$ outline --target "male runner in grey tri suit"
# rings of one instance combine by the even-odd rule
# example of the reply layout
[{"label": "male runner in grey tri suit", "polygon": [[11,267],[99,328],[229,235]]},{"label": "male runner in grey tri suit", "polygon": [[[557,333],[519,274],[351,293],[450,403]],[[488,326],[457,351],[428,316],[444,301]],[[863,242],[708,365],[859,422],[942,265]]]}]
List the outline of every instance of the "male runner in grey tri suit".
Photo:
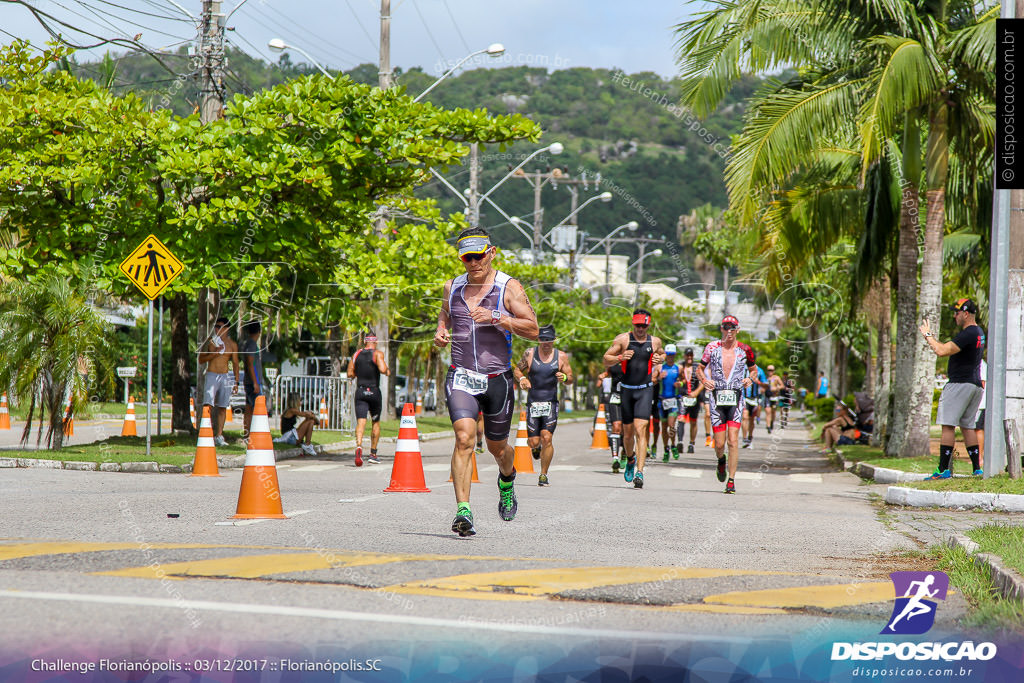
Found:
[{"label": "male runner in grey tri suit", "polygon": [[538,486],[549,486],[547,474],[553,457],[552,437],[557,425],[558,409],[558,382],[569,384],[574,382],[568,353],[554,349],[555,331],[552,324],[539,328],[539,347],[527,349],[519,363],[513,370],[516,379],[521,387],[528,390],[527,403],[527,435],[534,459],[541,459],[541,470]]},{"label": "male runner in grey tri suit", "polygon": [[452,461],[452,477],[458,509],[451,529],[462,537],[475,534],[469,502],[477,414],[483,412],[487,447],[498,463],[499,514],[506,522],[514,519],[518,507],[513,486],[515,477],[514,448],[507,443],[514,407],[514,390],[509,341],[511,333],[530,340],[537,340],[538,328],[535,314],[524,289],[518,281],[492,267],[496,252],[486,231],[478,228],[468,228],[460,233],[456,246],[467,273],[444,283],[444,297],[434,341],[439,349],[451,344],[451,364],[445,384],[446,401],[456,440]]}]

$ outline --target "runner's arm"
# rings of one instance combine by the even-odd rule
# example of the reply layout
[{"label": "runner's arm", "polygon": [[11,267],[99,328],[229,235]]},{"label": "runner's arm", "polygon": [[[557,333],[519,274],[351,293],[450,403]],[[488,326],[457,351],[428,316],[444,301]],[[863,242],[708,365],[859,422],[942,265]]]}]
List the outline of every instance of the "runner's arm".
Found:
[{"label": "runner's arm", "polygon": [[502,316],[496,326],[528,340],[534,341],[538,340],[539,328],[535,313],[523,286],[518,280],[512,279],[507,282],[505,293],[505,306],[512,316]]},{"label": "runner's arm", "polygon": [[389,376],[390,372],[385,360],[383,352],[379,350],[377,350],[374,355],[376,355],[374,359],[378,369],[384,376]]},{"label": "runner's arm", "polygon": [[[205,364],[209,362],[218,355],[216,352],[210,351],[202,351],[199,353],[198,362],[200,364]],[[203,347],[205,349],[209,347],[212,344],[208,341]]]},{"label": "runner's arm", "polygon": [[603,356],[603,360],[606,367],[609,368],[618,364],[624,359],[621,357],[625,350],[626,344],[624,343],[625,335],[619,335],[614,340],[612,344]]},{"label": "runner's arm", "polygon": [[513,368],[514,377],[517,385],[521,385],[524,379],[528,379],[525,374],[529,370],[530,360],[529,358],[531,349],[527,349],[523,354],[520,360]]},{"label": "runner's arm", "polygon": [[438,317],[438,324],[434,339],[434,345],[441,349],[451,341],[450,334],[451,322],[450,313],[448,309],[448,301],[452,284],[452,280],[447,280],[444,286],[444,297]]},{"label": "runner's arm", "polygon": [[350,360],[347,369],[346,374],[348,378],[355,378],[355,361],[361,349],[357,350]]},{"label": "runner's arm", "polygon": [[559,354],[559,370],[566,376],[562,383],[571,384],[574,382],[574,378],[568,353],[560,351]]}]

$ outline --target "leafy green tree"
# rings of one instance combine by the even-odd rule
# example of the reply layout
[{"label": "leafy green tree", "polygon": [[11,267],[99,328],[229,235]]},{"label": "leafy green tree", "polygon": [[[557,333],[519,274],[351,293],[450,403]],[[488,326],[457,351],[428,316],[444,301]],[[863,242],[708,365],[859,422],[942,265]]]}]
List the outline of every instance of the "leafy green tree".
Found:
[{"label": "leafy green tree", "polygon": [[[32,280],[12,279],[0,291],[0,344],[5,351],[0,358],[0,386],[12,387],[17,398],[29,406],[21,443],[27,442],[35,414],[39,416],[37,443],[43,442],[48,449],[60,450],[63,444],[66,397],[71,396],[73,411],[87,405],[87,379],[103,349],[106,332],[104,321],[89,304],[82,292],[75,289],[58,268],[48,266]],[[44,437],[43,425],[49,419]]]}]

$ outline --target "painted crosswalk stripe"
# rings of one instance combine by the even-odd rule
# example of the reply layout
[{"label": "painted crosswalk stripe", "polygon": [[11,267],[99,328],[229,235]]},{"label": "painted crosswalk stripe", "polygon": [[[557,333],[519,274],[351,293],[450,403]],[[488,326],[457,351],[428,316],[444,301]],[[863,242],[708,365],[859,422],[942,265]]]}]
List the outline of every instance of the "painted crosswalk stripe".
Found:
[{"label": "painted crosswalk stripe", "polygon": [[450,471],[451,467],[450,463],[443,464],[437,463],[439,464],[427,464],[422,467],[425,472],[446,472]]},{"label": "painted crosswalk stripe", "polygon": [[807,473],[797,473],[788,475],[788,477],[791,481],[809,483],[822,483],[823,479],[821,474]]},{"label": "painted crosswalk stripe", "polygon": [[554,465],[549,468],[549,471],[577,471],[583,468],[582,466],[574,465]]},{"label": "painted crosswalk stripe", "polygon": [[293,467],[292,472],[303,472],[301,471],[316,472],[327,471],[342,467],[342,464],[325,464],[321,465],[307,465],[299,467]]},{"label": "painted crosswalk stripe", "polygon": [[669,475],[674,477],[689,478],[702,478],[702,470],[684,469],[674,468],[669,471]]}]

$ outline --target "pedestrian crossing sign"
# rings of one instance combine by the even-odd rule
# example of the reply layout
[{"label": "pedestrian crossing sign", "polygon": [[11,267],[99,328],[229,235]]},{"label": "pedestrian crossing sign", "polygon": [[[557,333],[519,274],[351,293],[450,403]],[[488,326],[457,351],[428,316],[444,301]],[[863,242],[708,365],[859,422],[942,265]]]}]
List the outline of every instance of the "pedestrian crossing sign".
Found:
[{"label": "pedestrian crossing sign", "polygon": [[156,236],[151,234],[120,264],[119,268],[138,289],[150,300],[156,299],[164,290],[184,269],[183,265]]}]

